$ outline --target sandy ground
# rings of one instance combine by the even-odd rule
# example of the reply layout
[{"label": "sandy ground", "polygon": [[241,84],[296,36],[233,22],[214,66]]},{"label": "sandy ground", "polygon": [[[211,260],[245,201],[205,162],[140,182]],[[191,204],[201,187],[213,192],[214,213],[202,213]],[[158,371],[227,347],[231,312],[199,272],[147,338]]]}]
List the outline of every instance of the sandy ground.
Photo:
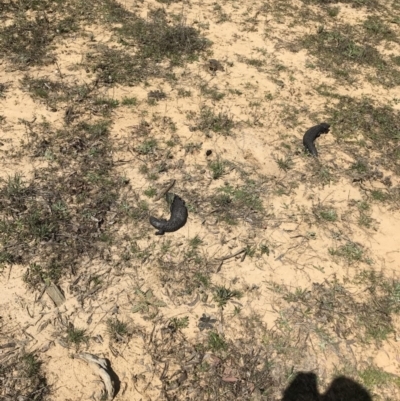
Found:
[{"label": "sandy ground", "polygon": [[[163,172],[156,187],[175,178],[175,192],[185,194],[200,186],[195,182],[185,181],[185,176],[204,170],[206,174],[199,190],[211,192],[225,181],[231,183],[240,178],[235,168],[218,180],[213,180],[207,167],[206,149],[212,149],[211,159],[221,158],[242,166],[253,176],[265,176],[269,190],[263,195],[262,202],[270,217],[261,228],[255,229],[251,223],[243,221],[238,226],[228,226],[209,217],[208,213],[190,214],[185,228],[158,238],[150,224],[137,242],[140,246],[152,248],[149,257],[117,272],[120,261],[120,249],[111,249],[111,260],[83,260],[79,272],[84,278],[89,275],[101,277],[104,287],[91,296],[87,291],[88,281],[71,284],[78,277],[64,277],[59,284],[67,300],[57,308],[46,293],[28,290],[22,279],[27,266],[5,266],[1,276],[1,318],[12,328],[13,336],[26,350],[38,352],[52,390],[51,401],[88,400],[99,388],[99,379],[85,362],[74,357],[78,351],[62,342],[62,330],[71,322],[75,327],[84,329],[91,340],[83,350],[109,359],[121,382],[116,400],[158,400],[161,392],[160,369],[148,353],[149,334],[160,335],[163,324],[173,318],[189,317],[189,326],[183,330],[186,340],[195,342],[207,335],[196,324],[204,312],[218,318],[220,312],[211,299],[191,305],[195,295],[180,295],[171,271],[171,281],[161,280],[156,261],[161,257],[167,263],[182,260],[184,249],[174,245],[162,256],[158,250],[169,241],[179,246],[197,235],[202,240],[201,251],[216,266],[211,278],[213,284],[240,289],[244,295],[236,304],[230,301],[224,311],[225,321],[218,323],[217,330],[234,341],[241,336],[240,317],[234,315],[234,307],[240,304],[244,315],[257,314],[269,330],[277,327],[283,305],[281,297],[270,289],[272,282],[290,289],[304,288],[336,278],[341,281],[351,278],[365,266],[355,266],[331,257],[327,249],[340,245],[345,237],[363,246],[374,263],[373,267],[389,278],[398,278],[400,212],[392,205],[371,203],[372,229],[358,226],[355,209],[348,206],[365,198],[363,188],[345,175],[327,185],[312,182],[314,163],[301,152],[301,138],[306,129],[324,119],[322,100],[314,88],[321,84],[335,84],[335,80],[322,71],[306,68],[313,58],[304,50],[289,52],[283,45],[314,29],[315,25],[289,27],[263,14],[258,16],[251,32],[244,30],[244,13],[256,14],[257,3],[231,2],[222,5],[230,20],[218,24],[211,0],[173,4],[167,7],[168,12],[184,13],[188,24],[207,24],[206,36],[214,43],[212,57],[222,62],[226,69],[211,75],[202,60],[175,70],[181,88],[192,91],[191,98],[178,98],[176,88],[161,80],[130,87],[118,85],[101,89],[103,96],[119,100],[133,95],[139,100],[136,107],[121,106],[113,111],[112,138],[119,148],[113,155],[118,171],[131,182],[127,194],[141,193],[151,185],[139,171],[141,161],[132,152],[139,139],[131,133],[146,113],[156,115],[161,122],[166,116],[176,123],[176,133],[165,131],[162,124],[154,124],[153,135],[163,141],[178,137],[182,144],[202,143],[201,150],[187,153],[182,146],[175,149],[171,165],[182,159],[185,167]],[[0,66],[0,82],[9,82],[7,96],[0,100],[0,109],[5,121],[0,127],[1,178],[18,172],[28,179],[47,161],[24,157],[18,162],[8,159],[8,152],[15,151],[26,138],[26,127],[20,121],[46,120],[55,127],[62,127],[64,109],[54,111],[22,89],[20,83],[24,72],[11,70],[5,61]],[[315,355],[305,357],[294,369],[314,371],[324,383],[329,383],[342,359],[341,352],[347,357],[352,353],[360,367],[367,362],[395,375],[400,375],[398,337],[395,333],[390,339],[381,343],[334,352],[320,343],[315,344]],[[93,81],[93,75],[78,67],[94,43],[89,39],[71,36],[58,42],[55,52],[59,66],[35,67],[28,72],[33,76],[58,80],[62,71],[64,82],[78,84]],[[217,108],[232,115],[237,124],[232,137],[213,135],[209,138],[199,131],[190,131],[186,113],[199,111],[205,100],[198,86],[202,81],[227,93]],[[333,168],[348,168],[355,160],[341,149],[332,134],[319,138],[320,162]],[[140,313],[131,313],[135,290],[139,286],[145,290],[151,288],[158,299],[166,303],[154,320],[145,320]],[[398,88],[386,89],[360,80],[355,87],[336,87],[336,93],[360,98],[366,95],[381,103],[399,96]],[[334,207],[339,217],[334,224],[341,237],[333,238],[325,223],[316,225],[309,217],[313,208],[320,205]],[[106,320],[115,317],[127,323],[132,333],[129,340],[118,343],[108,338]],[[261,244],[272,244],[270,254],[242,259],[242,254],[226,260],[221,266],[215,259],[235,253],[250,244],[257,247]],[[279,169],[276,158],[285,156],[285,150],[278,145],[284,141],[298,151],[293,157],[294,168],[286,172]],[[339,21],[351,23],[364,19],[367,11],[340,4]],[[85,31],[93,34],[96,44],[115,44],[113,35],[94,26],[86,26]],[[161,88],[168,95],[167,99],[152,106],[147,105],[147,91]],[[294,126],[284,118],[287,105],[299,107],[298,123]],[[163,201],[149,201],[151,213],[158,216],[167,214]],[[262,70],[240,62],[240,58],[263,58],[266,62]],[[285,189],[288,182],[298,182],[288,195],[276,195],[277,182]],[[154,0],[139,4],[144,17],[148,9],[162,6]],[[130,223],[118,228],[119,234],[136,232],[135,223]],[[368,188],[385,188],[379,179],[372,179],[363,184]],[[271,73],[277,64],[287,67],[271,79]],[[399,178],[388,171],[394,187],[399,184]],[[125,7],[135,10],[135,2],[124,2]],[[239,89],[242,96],[234,96],[228,89]],[[80,290],[87,294],[83,301],[78,298]],[[267,93],[273,94],[273,100],[264,101]],[[259,107],[248,106],[252,102],[259,102]],[[258,122],[251,125],[245,124],[249,119]]]}]

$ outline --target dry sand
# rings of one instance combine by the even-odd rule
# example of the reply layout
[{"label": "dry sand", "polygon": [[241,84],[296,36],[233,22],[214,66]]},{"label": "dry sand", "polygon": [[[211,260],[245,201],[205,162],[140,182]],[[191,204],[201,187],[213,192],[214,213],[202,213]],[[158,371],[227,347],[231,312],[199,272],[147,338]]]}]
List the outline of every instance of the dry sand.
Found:
[{"label": "dry sand", "polygon": [[[118,235],[134,234],[140,247],[151,249],[145,261],[134,260],[128,269],[121,261],[122,249],[110,248],[108,258],[84,259],[77,270],[82,279],[76,286],[70,285],[77,277],[65,277],[59,283],[67,301],[56,308],[47,294],[28,290],[22,279],[27,266],[19,265],[5,266],[1,276],[1,318],[4,325],[4,339],[10,334],[25,350],[38,352],[52,390],[51,401],[88,400],[99,388],[98,378],[87,364],[74,357],[76,350],[62,343],[63,329],[71,322],[75,327],[85,329],[91,340],[83,350],[109,359],[121,382],[121,388],[115,400],[160,400],[162,363],[158,366],[148,353],[148,341],[153,329],[155,337],[170,319],[188,316],[190,325],[182,330],[186,339],[195,342],[207,335],[196,326],[203,312],[218,318],[221,314],[212,299],[189,306],[196,294],[185,294],[174,279],[174,263],[182,261],[186,242],[197,235],[202,241],[201,254],[215,265],[211,280],[213,284],[238,289],[245,295],[238,301],[243,308],[239,315],[234,314],[236,303],[230,302],[224,310],[225,319],[215,327],[233,342],[245,335],[239,323],[242,316],[257,314],[268,329],[280,329],[287,305],[279,294],[271,290],[272,281],[293,291],[297,288],[310,290],[313,284],[328,282],[334,278],[342,282],[369,266],[364,263],[351,265],[329,254],[328,249],[338,247],[347,238],[361,245],[373,262],[373,268],[389,278],[398,279],[400,211],[389,204],[370,203],[369,215],[372,219],[371,228],[359,227],[356,203],[365,199],[365,189],[386,188],[378,178],[361,184],[338,174],[336,181],[323,185],[311,179],[315,163],[301,153],[301,138],[306,129],[324,119],[323,98],[313,89],[323,83],[334,85],[336,80],[318,69],[306,68],[314,60],[306,51],[290,52],[284,46],[303,34],[315,30],[316,24],[309,23],[291,28],[284,20],[280,23],[266,12],[256,17],[252,31],[245,30],[247,16],[255,15],[259,7],[257,2],[227,2],[222,8],[230,19],[219,24],[214,1],[175,2],[168,7],[154,1],[120,3],[134,11],[139,7],[143,18],[151,8],[164,7],[169,13],[184,14],[188,24],[207,24],[206,37],[214,43],[212,57],[221,61],[226,70],[210,74],[202,60],[175,69],[178,83],[174,88],[164,80],[149,80],[147,85],[101,87],[100,94],[118,100],[133,96],[138,99],[137,107],[121,106],[112,112],[112,138],[117,145],[113,155],[119,173],[129,179],[128,200],[136,203],[135,192],[144,200],[143,191],[151,186],[158,188],[172,179],[176,180],[175,191],[182,196],[193,191],[211,193],[225,182],[240,182],[240,173],[236,167],[217,180],[212,179],[205,152],[209,148],[213,152],[209,160],[221,158],[244,168],[250,178],[264,176],[268,191],[264,192],[261,200],[269,216],[260,228],[255,228],[251,220],[230,226],[212,217],[210,204],[197,214],[190,213],[187,224],[177,232],[158,237],[148,223],[139,233],[134,222],[118,226]],[[0,65],[0,82],[9,82],[7,96],[0,100],[0,114],[6,118],[0,127],[1,178],[19,172],[29,181],[36,169],[46,166],[45,158],[8,159],[8,152],[15,151],[26,138],[26,126],[20,121],[46,120],[55,128],[62,128],[65,108],[54,110],[38,99],[33,100],[20,83],[24,73],[10,68],[5,60]],[[316,353],[302,356],[294,370],[313,370],[325,385],[334,377],[335,369],[343,371],[343,359],[352,359],[360,370],[366,364],[373,364],[389,374],[400,375],[398,338],[396,332],[387,340],[367,346],[337,341],[337,350],[314,335],[309,338]],[[90,83],[95,77],[79,65],[95,44],[116,45],[114,35],[96,26],[87,26],[83,29],[94,36],[94,41],[74,35],[58,41],[55,52],[58,66],[33,67],[28,72],[35,78],[45,77],[56,80],[71,84]],[[152,115],[157,117],[152,124],[152,135],[162,143],[177,137],[183,146],[173,147],[173,159],[168,162],[171,167],[182,158],[182,169],[167,169],[153,185],[139,171],[143,159],[133,152],[141,139],[132,133],[143,117],[148,120]],[[206,83],[226,94],[222,101],[214,102],[216,108],[231,115],[237,123],[232,136],[213,135],[206,137],[202,131],[190,131],[187,116],[188,111],[198,112],[203,104],[213,104],[200,92],[199,83]],[[321,163],[341,171],[354,163],[354,158],[342,150],[333,135],[329,134],[317,140]],[[361,80],[353,87],[336,87],[336,93],[360,98],[366,95],[381,103],[399,96],[398,87],[386,89]],[[154,320],[144,320],[141,314],[131,312],[137,286],[145,290],[151,288],[158,299],[166,303]],[[119,344],[108,338],[106,320],[115,317],[127,323],[133,335]],[[226,260],[221,266],[215,259],[232,254],[247,246],[257,247],[268,243],[271,253],[242,259],[243,254]],[[353,23],[364,19],[369,11],[339,4],[340,12],[337,21]],[[313,210],[320,205],[335,208],[338,218],[335,223],[316,222]],[[78,294],[89,286],[88,275],[101,277],[102,289],[79,303]],[[284,142],[291,145],[293,168],[283,172],[275,161],[288,153],[280,146]],[[162,89],[169,96],[151,107],[147,103],[147,91]],[[165,203],[149,200],[152,215],[166,215]],[[244,58],[266,60],[261,70],[239,60]],[[291,106],[299,109],[298,122],[292,123],[285,112]],[[190,98],[177,97],[177,87],[192,91]],[[200,184],[187,178],[203,170],[204,178]],[[202,143],[200,150],[185,152],[184,145]],[[165,117],[176,124],[176,132],[166,130]],[[159,258],[169,270],[169,281],[158,266]],[[400,183],[398,177],[388,171],[394,187]],[[329,224],[341,235],[334,239]],[[229,89],[241,91],[241,97],[230,93]],[[302,332],[299,328],[293,328],[293,336]],[[159,251],[164,244],[168,249],[164,254]],[[278,72],[275,65],[282,65],[286,68]],[[274,95],[272,100],[265,100],[268,93]],[[89,123],[98,117],[87,116]]]}]

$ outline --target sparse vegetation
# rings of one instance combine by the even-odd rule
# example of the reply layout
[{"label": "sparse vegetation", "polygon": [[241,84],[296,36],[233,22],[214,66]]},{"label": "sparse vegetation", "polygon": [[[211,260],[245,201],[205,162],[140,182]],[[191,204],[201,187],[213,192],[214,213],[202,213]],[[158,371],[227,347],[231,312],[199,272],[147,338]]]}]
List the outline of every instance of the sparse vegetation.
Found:
[{"label": "sparse vegetation", "polygon": [[139,289],[135,290],[136,297],[136,301],[133,306],[132,311],[134,313],[141,312],[139,313],[147,314],[148,319],[154,318],[158,313],[160,307],[166,306],[165,302],[161,301],[154,295],[152,290],[143,291]]},{"label": "sparse vegetation", "polygon": [[228,224],[236,224],[238,218],[246,219],[250,219],[253,214],[254,216],[252,221],[254,225],[260,223],[262,218],[260,213],[264,210],[258,194],[261,188],[256,188],[256,184],[253,182],[249,182],[239,188],[235,188],[228,184],[222,187],[218,188],[212,200],[213,204],[218,208],[220,214]]},{"label": "sparse vegetation", "polygon": [[212,173],[212,177],[214,180],[219,178],[222,177],[225,172],[225,167],[226,163],[224,161],[220,160],[216,160],[209,163],[209,167]]},{"label": "sparse vegetation", "polygon": [[330,247],[329,252],[331,255],[340,257],[344,259],[349,263],[361,261],[363,260],[364,250],[358,245],[350,241],[343,245],[342,245],[335,249],[331,248]]},{"label": "sparse vegetation", "polygon": [[40,401],[45,400],[50,393],[50,388],[43,373],[42,365],[43,363],[35,353],[23,353],[15,359],[9,360],[3,363],[0,367],[0,383],[1,389],[0,396],[12,399],[17,399],[23,397],[28,397],[32,399]]},{"label": "sparse vegetation", "polygon": [[[124,4],[115,0],[23,0],[0,2],[0,126],[0,274],[4,294],[0,322],[0,399],[47,401],[58,394],[71,374],[58,371],[58,358],[79,377],[76,354],[84,352],[107,356],[118,397],[169,400],[279,401],[300,371],[313,370],[308,376],[327,390],[335,376],[345,375],[364,385],[377,401],[399,399],[400,382],[395,364],[382,368],[373,363],[382,350],[392,358],[399,329],[400,283],[396,267],[397,241],[395,228],[400,198],[400,119],[399,108],[400,58],[396,52],[400,42],[399,6],[394,2],[331,0],[274,1],[257,4],[234,2],[199,5],[177,0]],[[148,220],[156,212],[168,216],[173,192],[183,197],[189,213],[188,223],[178,231],[157,237]],[[303,157],[300,134],[310,121],[328,121],[332,132],[317,141],[322,150],[318,158]],[[99,394],[84,394],[87,377],[81,379],[68,398],[96,398]],[[57,346],[57,358],[46,352]],[[293,400],[304,395],[295,388]],[[51,360],[52,375],[45,378]],[[21,278],[28,291],[20,291]],[[168,204],[159,201],[164,193]],[[352,394],[339,395],[352,400]]]},{"label": "sparse vegetation", "polygon": [[214,295],[214,299],[216,303],[217,303],[219,307],[224,308],[229,300],[233,298],[240,298],[242,295],[240,291],[235,290],[231,290],[223,286],[218,286],[215,288]]},{"label": "sparse vegetation", "polygon": [[231,116],[225,112],[219,111],[221,112],[215,113],[210,107],[204,106],[201,110],[200,115],[198,121],[197,128],[207,134],[211,131],[219,134],[226,135],[230,135],[232,130],[234,127],[234,122]]},{"label": "sparse vegetation", "polygon": [[117,342],[121,342],[125,341],[125,338],[130,335],[129,331],[127,323],[126,323],[122,321],[117,318],[113,319],[108,319],[107,322],[107,327],[109,335],[111,339]]},{"label": "sparse vegetation", "polygon": [[287,171],[293,168],[293,162],[290,156],[285,158],[277,158],[276,161],[280,170]]},{"label": "sparse vegetation", "polygon": [[333,208],[323,207],[324,208],[320,208],[317,213],[318,213],[319,217],[327,221],[332,222],[336,221],[338,217],[337,214],[337,213]]},{"label": "sparse vegetation", "polygon": [[[39,125],[45,138],[36,134],[35,130],[30,130],[30,141],[26,146],[37,157],[49,160],[49,167],[37,171],[35,180],[27,180],[18,174],[3,181],[0,191],[0,211],[3,215],[3,222],[0,226],[2,252],[8,255],[8,259],[25,263],[29,263],[35,258],[37,264],[41,266],[40,270],[32,268],[26,279],[36,281],[35,274],[46,276],[57,282],[63,273],[63,266],[74,265],[81,255],[96,252],[96,243],[90,240],[99,227],[98,222],[105,218],[107,213],[118,198],[118,190],[123,187],[123,180],[112,173],[109,152],[109,122],[101,121],[94,124],[79,123],[67,129],[52,131],[44,124]],[[73,163],[76,167],[76,174],[63,174],[65,165]],[[54,156],[50,159],[45,156],[49,154]],[[36,243],[33,248],[28,243]],[[77,234],[71,236],[71,230]]]},{"label": "sparse vegetation", "polygon": [[383,57],[374,45],[374,41],[385,38],[386,40],[390,38],[391,31],[386,29],[374,15],[373,19],[367,19],[364,25],[365,31],[371,36],[373,40],[365,41],[365,34],[360,33],[360,29],[352,25],[343,24],[340,28],[325,29],[323,28],[316,33],[305,36],[301,41],[302,46],[306,47],[310,52],[316,56],[316,62],[320,68],[332,74],[337,79],[346,80],[353,83],[358,72],[357,68],[373,68],[376,73],[368,78],[383,85],[389,87],[398,85],[400,81],[400,74],[395,67],[390,59]]},{"label": "sparse vegetation", "polygon": [[66,342],[70,345],[74,345],[77,350],[84,343],[88,344],[89,338],[86,333],[86,329],[82,329],[76,328],[72,325],[70,325],[67,329],[66,337],[65,338]]}]

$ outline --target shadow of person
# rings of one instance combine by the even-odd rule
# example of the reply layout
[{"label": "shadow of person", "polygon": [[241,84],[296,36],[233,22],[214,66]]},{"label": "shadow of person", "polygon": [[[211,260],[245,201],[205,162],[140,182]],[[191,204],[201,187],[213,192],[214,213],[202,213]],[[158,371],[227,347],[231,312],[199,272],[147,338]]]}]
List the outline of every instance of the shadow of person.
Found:
[{"label": "shadow of person", "polygon": [[311,372],[299,372],[284,392],[282,401],[372,401],[372,398],[366,389],[356,382],[343,376],[335,378],[327,390],[323,395],[319,393],[317,385],[317,376]]},{"label": "shadow of person", "polygon": [[323,401],[373,401],[371,396],[366,389],[356,382],[350,379],[343,376],[341,376],[334,379],[328,389],[325,393],[323,397]]},{"label": "shadow of person", "polygon": [[299,372],[284,392],[283,396],[282,401],[321,401],[321,397],[318,390],[317,385],[317,376],[313,373]]}]

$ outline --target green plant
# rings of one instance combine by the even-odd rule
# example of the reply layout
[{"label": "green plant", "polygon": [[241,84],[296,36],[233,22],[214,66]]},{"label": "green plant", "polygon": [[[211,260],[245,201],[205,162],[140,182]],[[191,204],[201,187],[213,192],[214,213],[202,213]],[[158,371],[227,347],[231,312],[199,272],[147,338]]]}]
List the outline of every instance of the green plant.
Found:
[{"label": "green plant", "polygon": [[242,294],[241,292],[237,290],[233,290],[233,291],[223,286],[216,286],[214,290],[214,294],[213,298],[216,303],[217,303],[219,307],[224,308],[229,300],[233,298],[241,298]]},{"label": "green plant", "polygon": [[153,293],[150,289],[145,292],[139,289],[135,289],[136,300],[133,305],[132,310],[133,313],[141,312],[139,313],[145,313],[149,314],[150,318],[155,317],[158,313],[158,307],[165,307],[166,303],[156,298]]},{"label": "green plant", "polygon": [[225,172],[225,167],[226,163],[225,162],[218,159],[218,160],[210,162],[208,165],[212,173],[212,177],[213,179],[217,179],[223,176]]},{"label": "green plant", "polygon": [[383,202],[387,200],[388,199],[388,195],[386,194],[381,190],[372,190],[371,193],[372,198],[377,201]]},{"label": "green plant", "polygon": [[144,191],[144,193],[145,195],[150,198],[154,197],[157,193],[157,192],[156,188],[152,187],[149,188]]},{"label": "green plant", "polygon": [[293,168],[294,163],[291,157],[288,157],[284,158],[277,158],[276,161],[280,170],[287,171]]},{"label": "green plant", "polygon": [[37,376],[41,368],[42,362],[38,360],[37,356],[33,353],[27,353],[23,355],[21,359],[22,363],[22,369],[27,378],[31,378]]},{"label": "green plant", "polygon": [[137,104],[137,98],[135,97],[124,97],[122,100],[121,104],[124,106],[136,106]]},{"label": "green plant", "polygon": [[332,222],[336,221],[338,217],[337,214],[337,213],[334,209],[330,208],[323,208],[318,211],[318,213],[319,217],[327,221]]},{"label": "green plant", "polygon": [[107,330],[110,337],[112,339],[117,342],[124,341],[124,337],[127,337],[129,334],[128,324],[124,322],[119,320],[118,318],[113,318],[115,319],[108,319],[107,322]]},{"label": "green plant", "polygon": [[362,261],[364,253],[364,251],[361,247],[354,243],[350,241],[343,245],[342,245],[336,249],[330,248],[329,247],[329,252],[331,255],[338,256],[344,259],[349,263],[355,262],[358,261]]},{"label": "green plant", "polygon": [[180,318],[172,318],[169,323],[168,326],[170,328],[174,331],[180,330],[184,328],[187,328],[189,324],[189,317],[187,316]]},{"label": "green plant", "polygon": [[231,131],[234,127],[234,122],[231,116],[224,112],[219,112],[216,114],[213,110],[206,106],[201,108],[197,126],[199,130],[207,132],[212,131],[226,136],[230,135]]},{"label": "green plant", "polygon": [[139,145],[137,149],[136,149],[138,153],[143,155],[147,155],[154,152],[154,151],[157,147],[157,143],[156,139],[150,139],[145,141],[140,145]]},{"label": "green plant", "polygon": [[203,242],[203,241],[197,234],[196,236],[190,239],[189,242],[190,247],[194,248],[194,249],[199,247]]},{"label": "green plant", "polygon": [[86,330],[84,329],[80,329],[76,328],[72,325],[70,325],[67,329],[66,342],[69,344],[74,344],[76,348],[80,348],[79,347],[82,343],[86,343],[87,344],[89,340],[89,338],[86,334]]},{"label": "green plant", "polygon": [[204,84],[200,86],[201,93],[206,96],[209,96],[212,100],[217,101],[219,101],[223,99],[225,95],[224,93],[220,92],[219,92],[218,88],[214,87],[210,88],[207,84]]},{"label": "green plant", "polygon": [[211,350],[215,351],[219,351],[226,350],[228,346],[224,338],[217,333],[213,331],[212,331],[208,333],[208,346]]},{"label": "green plant", "polygon": [[370,366],[365,369],[359,372],[359,376],[363,382],[366,387],[371,389],[375,387],[380,387],[384,385],[389,382],[393,382],[398,386],[400,383],[400,379],[399,377],[384,371],[380,368],[374,366]]},{"label": "green plant", "polygon": [[270,251],[269,246],[265,244],[261,244],[260,247],[260,249],[261,255],[266,254],[268,257],[270,253]]}]

